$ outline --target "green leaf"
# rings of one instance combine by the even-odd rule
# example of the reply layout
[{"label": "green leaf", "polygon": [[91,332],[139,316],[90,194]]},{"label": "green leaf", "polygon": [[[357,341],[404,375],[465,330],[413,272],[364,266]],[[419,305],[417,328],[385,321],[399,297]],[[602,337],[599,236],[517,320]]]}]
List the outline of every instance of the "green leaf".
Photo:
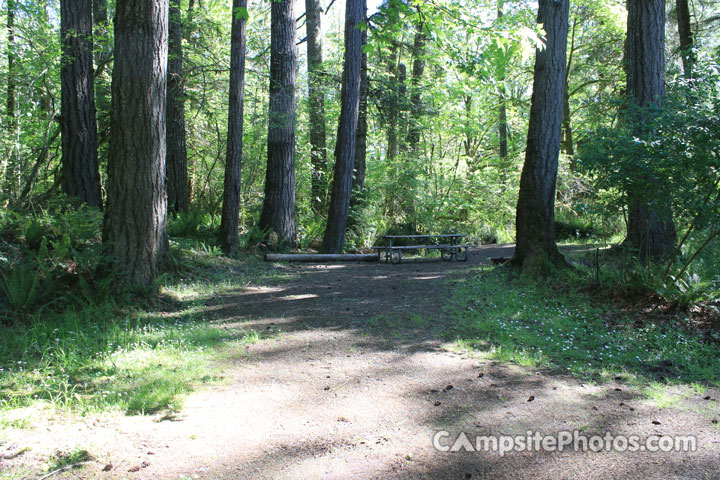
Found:
[{"label": "green leaf", "polygon": [[243,7],[237,7],[233,9],[233,16],[235,20],[237,20],[241,19],[247,21],[249,18],[249,13],[247,8]]}]

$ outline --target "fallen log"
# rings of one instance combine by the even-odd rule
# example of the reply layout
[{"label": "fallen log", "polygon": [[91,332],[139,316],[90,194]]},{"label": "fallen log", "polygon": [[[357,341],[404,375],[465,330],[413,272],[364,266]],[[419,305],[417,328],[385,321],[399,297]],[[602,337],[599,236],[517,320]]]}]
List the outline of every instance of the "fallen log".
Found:
[{"label": "fallen log", "polygon": [[378,255],[374,254],[271,254],[269,253],[264,255],[265,261],[278,261],[301,262],[332,262],[355,261],[362,261],[369,262],[378,260]]}]

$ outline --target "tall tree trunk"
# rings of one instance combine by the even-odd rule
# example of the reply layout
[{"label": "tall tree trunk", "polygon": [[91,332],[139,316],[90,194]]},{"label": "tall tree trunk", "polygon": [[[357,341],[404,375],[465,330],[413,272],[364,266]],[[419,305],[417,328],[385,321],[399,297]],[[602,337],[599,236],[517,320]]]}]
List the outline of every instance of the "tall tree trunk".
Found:
[{"label": "tall tree trunk", "polygon": [[197,35],[194,34],[197,32],[197,25],[195,19],[195,0],[189,0],[187,10],[187,27],[184,32],[186,42],[192,46],[195,47],[197,43],[196,41]]},{"label": "tall tree trunk", "polygon": [[684,72],[686,78],[692,78],[693,74],[693,68],[696,61],[696,56],[693,51],[694,43],[694,37],[691,26],[691,18],[688,0],[676,0],[676,7],[678,28],[680,44],[680,51],[682,59]]},{"label": "tall tree trunk", "polygon": [[92,27],[92,0],[61,0],[60,4],[62,48],[63,56],[61,64],[61,118],[63,190],[66,194],[92,206],[102,207],[97,149],[97,132],[95,112],[93,56]]},{"label": "tall tree trunk", "polygon": [[345,46],[343,79],[341,93],[341,105],[335,161],[333,184],[327,224],[323,241],[323,252],[328,253],[341,253],[344,243],[351,193],[357,134],[357,129],[360,95],[360,84],[362,57],[362,30],[358,27],[365,20],[362,0],[348,0],[346,4],[345,27]]},{"label": "tall tree trunk", "polygon": [[499,87],[500,105],[499,104],[498,125],[499,147],[499,154],[503,170],[507,164],[508,152],[507,112],[506,89],[504,83],[504,77],[503,82]]},{"label": "tall tree trunk", "polygon": [[16,58],[15,47],[15,0],[7,0],[6,4],[7,8],[7,17],[6,21],[7,35],[7,56],[8,70],[7,89],[6,108],[7,116],[12,119],[16,117],[16,93],[15,62]]},{"label": "tall tree trunk", "polygon": [[422,94],[421,83],[425,68],[425,44],[426,40],[425,29],[425,25],[423,21],[418,21],[414,38],[412,57],[413,57],[413,64],[411,80],[411,117],[408,129],[407,142],[407,148],[415,153],[417,150],[421,134],[422,108]]},{"label": "tall tree trunk", "polygon": [[[562,151],[569,156],[573,157],[575,153],[572,126],[571,122],[570,99],[569,80],[575,48],[575,44],[577,19],[574,19],[571,32],[570,47],[569,51],[565,76],[565,86],[563,104],[562,137],[561,144]],[[571,161],[571,167],[573,166],[572,159]]]},{"label": "tall tree trunk", "polygon": [[7,67],[8,71],[7,82],[6,114],[8,118],[8,125],[13,137],[13,147],[8,159],[3,166],[3,181],[5,186],[4,190],[9,194],[18,193],[21,183],[20,142],[19,140],[20,132],[19,122],[17,114],[17,96],[16,89],[17,75],[15,62],[17,58],[15,40],[15,19],[16,7],[15,0],[7,0],[6,4],[7,10],[6,26],[7,30]]},{"label": "tall tree trunk", "polygon": [[392,42],[388,64],[388,68],[390,87],[389,98],[387,98],[387,116],[388,120],[387,135],[387,144],[386,159],[387,163],[392,165],[398,154],[399,147],[398,138],[398,122],[402,100],[401,97],[401,90],[404,95],[404,83],[406,79],[406,68],[404,64],[399,63],[400,49],[400,44],[396,42]]},{"label": "tall tree trunk", "polygon": [[516,247],[513,263],[532,273],[539,273],[545,270],[549,263],[564,264],[564,260],[556,245],[554,223],[554,207],[565,79],[569,0],[539,0],[538,23],[543,23],[546,34],[546,44],[544,49],[536,51],[536,57],[525,163],[522,171],[516,221]]},{"label": "tall tree trunk", "polygon": [[309,122],[310,132],[310,148],[312,175],[311,181],[312,209],[317,212],[322,212],[326,209],[328,180],[327,169],[326,133],[323,81],[323,73],[322,38],[321,28],[322,8],[319,0],[305,0],[306,11],[308,85]]},{"label": "tall tree trunk", "polygon": [[401,213],[403,209],[397,200],[397,186],[402,169],[395,160],[399,154],[400,146],[398,133],[400,116],[405,94],[406,66],[401,62],[402,52],[402,45],[396,41],[392,41],[390,48],[390,53],[387,64],[388,82],[387,88],[383,96],[384,109],[386,113],[387,124],[386,131],[386,163],[390,171],[391,178],[395,181],[387,183],[388,190],[386,197],[385,214],[389,217],[394,217]]},{"label": "tall tree trunk", "polygon": [[104,239],[111,244],[117,267],[134,285],[149,288],[158,277],[162,260],[168,248],[166,229],[167,203],[165,180],[166,134],[166,98],[168,42],[168,3],[161,0],[117,0],[115,21],[115,52],[112,87],[112,107],[108,186]]},{"label": "tall tree trunk", "polygon": [[264,202],[259,224],[260,228],[271,228],[285,244],[294,244],[296,236],[295,209],[295,90],[296,60],[295,39],[296,23],[293,10],[294,0],[272,1],[271,10],[271,52],[268,132],[268,161],[267,165]]},{"label": "tall tree trunk", "polygon": [[[641,138],[651,138],[653,134],[644,127],[651,122],[652,108],[660,105],[665,92],[664,79],[665,59],[664,55],[665,39],[665,0],[627,0],[628,15],[626,59],[627,93],[628,103],[640,109],[637,127],[634,134]],[[643,176],[628,190],[628,227],[627,242],[638,249],[640,258],[644,260],[671,255],[675,247],[676,233],[670,204],[658,194],[662,187],[657,181]]]},{"label": "tall tree trunk", "polygon": [[[55,113],[51,111],[51,98],[48,91],[48,76],[46,72],[43,72],[40,77],[35,86],[35,90],[38,100],[40,110],[45,117],[49,119]],[[49,10],[50,6],[48,0],[42,0],[38,6],[39,19],[42,23],[44,28],[49,29]]]},{"label": "tall tree trunk", "polygon": [[96,121],[98,133],[98,155],[101,164],[107,161],[107,145],[109,137],[110,109],[110,83],[109,76],[106,72],[112,56],[109,31],[109,24],[107,0],[93,0],[92,5],[94,30],[93,35],[94,43],[101,48],[96,48],[95,59],[95,83]]},{"label": "tall tree trunk", "polygon": [[[367,137],[367,112],[369,89],[368,64],[367,53],[362,52],[361,60],[359,104],[356,146],[354,164],[353,191],[351,199],[351,207],[361,204],[364,196],[366,173]],[[367,0],[362,0],[363,18],[367,23]],[[365,46],[368,40],[368,32],[366,27],[362,32],[362,45]]]},{"label": "tall tree trunk", "polygon": [[169,212],[180,212],[187,211],[190,205],[188,186],[185,118],[182,36],[182,21],[180,7],[180,0],[169,0],[169,45],[167,103],[167,161],[166,159],[168,208]]},{"label": "tall tree trunk", "polygon": [[474,136],[472,131],[473,123],[472,115],[473,97],[470,95],[464,95],[463,99],[465,118],[465,138],[463,141],[464,152],[466,157],[471,158],[474,153],[473,144],[474,146]]},{"label": "tall tree trunk", "polygon": [[233,0],[231,39],[230,78],[227,147],[221,224],[220,229],[220,241],[225,252],[229,254],[235,254],[238,248],[241,190],[242,154],[243,150],[243,127],[245,56],[247,8],[247,0]]},{"label": "tall tree trunk", "polygon": [[[507,182],[508,154],[507,111],[507,102],[506,98],[507,92],[505,84],[506,78],[506,68],[503,64],[501,70],[499,77],[499,102],[498,125],[499,153],[500,158],[501,180],[501,188],[504,189]],[[497,9],[497,19],[500,20],[504,16],[503,10],[504,0],[498,0]]]},{"label": "tall tree trunk", "polygon": [[[563,152],[567,155],[571,157],[575,155],[573,133],[571,120],[570,101],[568,90],[569,86],[566,80],[563,102],[562,137],[561,143]],[[573,163],[571,159],[571,165]]]}]

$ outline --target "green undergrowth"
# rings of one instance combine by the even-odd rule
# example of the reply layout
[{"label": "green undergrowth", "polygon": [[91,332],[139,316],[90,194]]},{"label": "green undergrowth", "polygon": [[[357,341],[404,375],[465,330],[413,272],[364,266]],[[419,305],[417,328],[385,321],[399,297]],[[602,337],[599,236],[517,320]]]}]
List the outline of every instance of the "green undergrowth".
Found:
[{"label": "green undergrowth", "polygon": [[454,341],[455,348],[477,351],[491,358],[527,366],[552,368],[588,378],[613,378],[620,374],[643,382],[660,381],[720,385],[720,349],[715,341],[705,339],[683,327],[681,316],[657,322],[649,318],[639,322],[608,304],[601,304],[579,290],[580,282],[573,284],[568,278],[541,283],[524,280],[510,269],[485,267],[455,283],[448,313],[457,321],[444,334]]},{"label": "green undergrowth", "polygon": [[[0,418],[13,409],[47,404],[79,413],[122,411],[132,414],[148,414],[160,411],[179,409],[186,394],[201,384],[222,380],[222,358],[261,338],[257,332],[234,325],[224,325],[206,306],[209,300],[247,285],[250,280],[274,275],[274,270],[250,258],[241,261],[222,257],[190,241],[180,240],[172,245],[174,270],[162,279],[161,294],[155,297],[108,298],[101,302],[81,303],[56,310],[46,309],[39,313],[25,315],[22,320],[5,326],[0,344]],[[18,428],[16,420],[0,426]]]},{"label": "green undergrowth", "polygon": [[255,340],[254,332],[235,328],[224,329],[217,323],[204,317],[200,312],[167,317],[145,315],[141,313],[129,314],[122,318],[116,318],[118,312],[108,304],[96,308],[47,316],[44,321],[35,323],[30,327],[11,327],[5,330],[6,339],[0,346],[0,389],[0,410],[24,407],[41,400],[84,413],[120,409],[132,414],[152,413],[164,409],[179,409],[184,395],[198,384],[218,379],[222,375],[217,363],[225,350]]}]

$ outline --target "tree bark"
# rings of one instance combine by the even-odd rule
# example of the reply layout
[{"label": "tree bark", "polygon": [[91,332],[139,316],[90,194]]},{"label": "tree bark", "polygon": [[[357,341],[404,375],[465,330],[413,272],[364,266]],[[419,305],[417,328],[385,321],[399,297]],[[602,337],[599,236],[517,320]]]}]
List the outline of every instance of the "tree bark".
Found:
[{"label": "tree bark", "polygon": [[[568,93],[569,86],[566,80],[563,103],[562,138],[562,149],[566,155],[572,157],[575,155],[573,134],[571,118],[569,91]],[[573,163],[571,160],[571,167]]]},{"label": "tree bark", "polygon": [[108,199],[106,209],[104,239],[111,244],[117,268],[134,285],[145,288],[152,287],[160,272],[161,262],[168,248],[166,229],[167,205],[165,178],[166,136],[166,98],[168,42],[168,3],[160,0],[117,0],[115,21],[115,54],[112,87],[112,107],[110,149],[108,169]]},{"label": "tree bark", "polygon": [[311,182],[311,206],[316,213],[325,211],[327,204],[327,184],[328,180],[326,142],[326,132],[323,81],[323,66],[321,26],[322,8],[319,0],[305,0],[306,10],[308,81],[308,92],[311,162],[312,173]]},{"label": "tree bark", "polygon": [[[43,72],[38,80],[36,80],[34,89],[38,99],[39,109],[47,119],[56,114],[52,112],[51,97],[48,91],[49,82],[47,73]],[[41,0],[38,11],[40,20],[46,29],[49,27],[49,10],[50,6],[48,0]]]},{"label": "tree bark", "polygon": [[684,73],[686,78],[693,78],[693,68],[696,61],[696,56],[693,51],[694,43],[694,37],[691,26],[691,18],[688,0],[676,0],[676,7],[678,28],[680,44],[680,52],[683,64]]},{"label": "tree bark", "polygon": [[233,0],[233,5],[231,37],[230,82],[227,147],[221,224],[220,229],[220,239],[222,247],[227,254],[235,254],[238,247],[241,192],[241,175],[242,171],[244,91],[247,0]]},{"label": "tree bark", "polygon": [[287,244],[294,245],[296,236],[295,209],[295,84],[296,62],[295,38],[296,24],[293,9],[293,0],[272,1],[271,10],[271,50],[268,137],[268,161],[266,175],[264,202],[259,224],[260,228],[274,230],[281,240]]},{"label": "tree bark", "polygon": [[102,207],[97,147],[97,130],[95,114],[92,25],[92,0],[60,0],[62,49],[61,76],[61,118],[63,190],[66,194],[94,207]]},{"label": "tree bark", "polygon": [[9,158],[3,162],[3,179],[4,189],[8,195],[12,195],[19,190],[21,183],[21,177],[20,143],[19,139],[20,135],[18,116],[17,118],[16,67],[15,63],[17,56],[15,49],[15,17],[16,9],[15,0],[7,0],[6,4],[7,12],[6,24],[7,32],[7,86],[6,113],[8,120],[9,129],[13,138],[12,150],[8,156]]},{"label": "tree bark", "polygon": [[101,163],[106,160],[107,152],[107,145],[109,134],[110,100],[110,81],[105,73],[112,56],[109,31],[109,24],[107,0],[92,0],[93,22],[94,28],[93,39],[96,46],[95,63],[95,83],[96,121],[98,133],[98,155]]},{"label": "tree bark", "polygon": [[569,6],[569,0],[539,0],[538,23],[543,23],[546,34],[546,44],[544,49],[536,51],[536,57],[525,163],[522,171],[516,221],[516,248],[512,263],[531,273],[539,273],[545,270],[549,263],[563,265],[564,260],[556,245],[554,223],[554,207],[565,81],[566,58]]},{"label": "tree bark", "polygon": [[15,62],[16,56],[14,48],[15,40],[15,0],[7,0],[6,4],[7,8],[7,17],[6,21],[7,35],[7,54],[8,70],[7,89],[6,108],[7,116],[12,119],[16,117],[16,95]]},{"label": "tree bark", "polygon": [[[357,132],[356,146],[354,164],[353,191],[351,198],[351,207],[361,204],[364,196],[366,173],[367,139],[367,112],[369,88],[368,65],[367,53],[362,52],[360,78],[359,106]],[[362,30],[362,46],[366,46],[368,39],[368,32],[367,27]],[[362,0],[363,21],[367,22],[367,0]]]},{"label": "tree bark", "polygon": [[387,116],[388,120],[387,133],[387,143],[386,160],[388,164],[392,165],[398,154],[399,147],[397,129],[398,131],[398,122],[402,101],[404,94],[404,83],[406,79],[406,66],[399,62],[400,50],[400,46],[397,42],[393,42],[390,48],[390,57],[388,63],[388,68],[390,87],[389,95],[386,100],[387,104]]},{"label": "tree bark", "polygon": [[[570,100],[569,79],[572,66],[573,57],[575,52],[575,45],[577,18],[575,18],[572,26],[570,44],[570,49],[568,53],[568,57],[565,76],[565,87],[563,105],[562,136],[561,145],[562,149],[568,156],[573,157],[575,153],[572,126],[571,121]],[[573,165],[573,161],[571,159],[571,169]]]},{"label": "tree bark", "polygon": [[336,152],[332,193],[329,208],[328,219],[323,242],[323,252],[337,254],[342,252],[345,237],[351,193],[356,144],[360,94],[360,86],[362,55],[362,32],[360,25],[364,20],[363,2],[359,0],[348,0],[346,4],[345,27],[345,46],[343,79],[341,93],[341,105]]},{"label": "tree bark", "polygon": [[169,47],[167,98],[167,157],[166,161],[168,208],[169,212],[183,212],[188,210],[190,203],[188,184],[185,118],[182,35],[182,23],[180,7],[180,0],[169,0]]},{"label": "tree bark", "polygon": [[422,96],[421,83],[425,68],[425,44],[426,40],[425,31],[425,25],[423,21],[418,21],[414,38],[412,57],[413,57],[413,64],[411,80],[411,85],[412,89],[410,101],[411,101],[411,117],[408,129],[407,143],[408,149],[414,152],[417,151],[421,135],[422,105]]},{"label": "tree bark", "polygon": [[[504,187],[506,177],[505,170],[507,165],[508,149],[507,118],[507,106],[505,82],[506,78],[505,65],[503,65],[499,81],[499,97],[500,103],[499,107],[498,122],[499,152],[501,167],[501,176]],[[503,0],[499,0],[497,7],[497,17],[499,21],[503,16]]]},{"label": "tree bark", "polygon": [[470,95],[464,95],[463,100],[465,127],[465,137],[463,141],[464,152],[466,157],[470,158],[474,156],[474,152],[475,138],[472,131],[474,120],[472,117],[473,97]]},{"label": "tree bark", "polygon": [[[627,94],[628,104],[640,109],[635,135],[641,138],[650,138],[653,134],[643,127],[650,122],[653,108],[660,105],[665,92],[664,77],[665,59],[664,55],[665,39],[665,0],[627,0],[628,13],[626,57]],[[643,176],[630,186],[628,193],[628,227],[627,242],[638,249],[640,258],[644,260],[672,255],[675,247],[676,233],[670,204],[658,194],[662,187],[653,179]]]},{"label": "tree bark", "polygon": [[397,41],[392,40],[389,49],[389,57],[387,63],[387,84],[382,96],[383,105],[386,121],[386,164],[389,169],[389,177],[394,180],[385,185],[389,190],[385,196],[384,214],[388,217],[397,217],[403,209],[397,200],[397,184],[401,181],[397,179],[402,171],[396,161],[400,148],[398,131],[400,118],[405,94],[406,67],[402,62],[402,44]]},{"label": "tree bark", "polygon": [[504,85],[500,85],[499,90],[500,102],[498,120],[499,151],[500,161],[501,159],[501,164],[504,169],[507,163],[508,153],[507,115],[507,111],[506,90]]},{"label": "tree bark", "polygon": [[92,8],[93,22],[96,26],[98,25],[107,24],[108,20],[108,15],[107,0],[92,0]]}]

